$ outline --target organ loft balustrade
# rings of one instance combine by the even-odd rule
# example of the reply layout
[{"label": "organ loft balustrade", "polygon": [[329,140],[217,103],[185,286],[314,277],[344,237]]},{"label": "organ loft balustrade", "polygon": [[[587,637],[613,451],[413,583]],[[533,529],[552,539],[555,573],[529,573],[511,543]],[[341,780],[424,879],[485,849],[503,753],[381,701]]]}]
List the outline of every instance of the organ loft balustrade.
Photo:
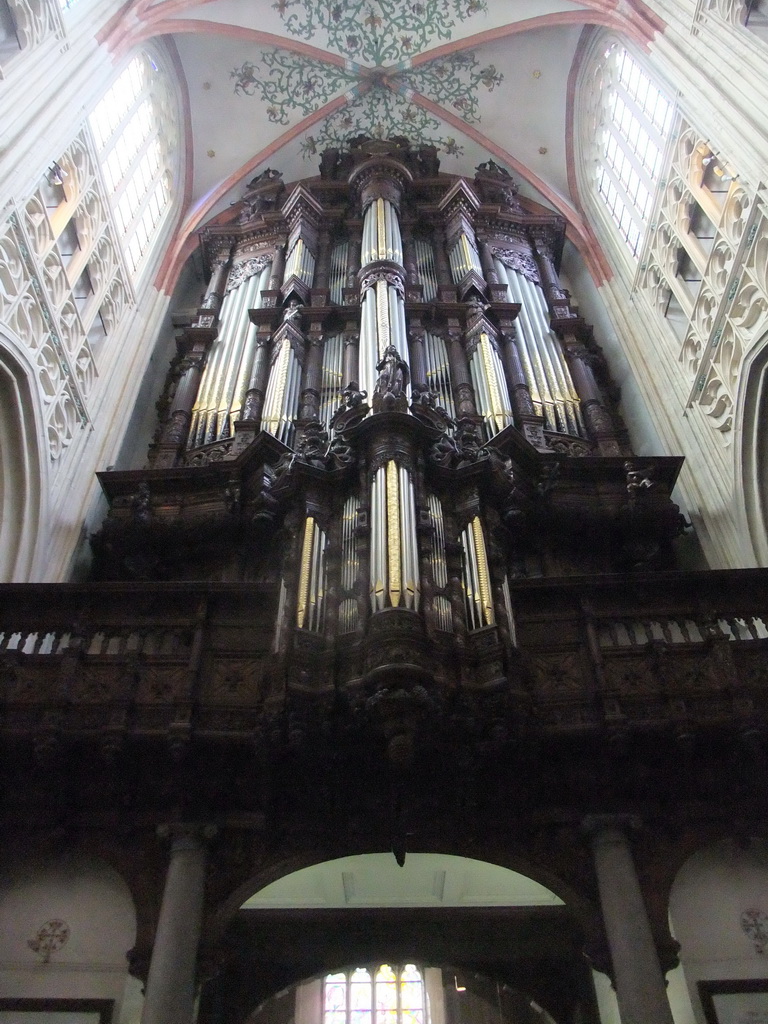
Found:
[{"label": "organ loft balustrade", "polygon": [[[467,633],[459,650],[441,636],[420,634],[383,615],[369,641],[344,633],[321,642],[275,647],[276,598],[266,581],[247,584],[131,583],[47,586],[7,584],[0,589],[0,653],[4,692],[2,734],[23,765],[28,757],[46,758],[52,745],[108,762],[120,748],[137,744],[204,761],[211,746],[259,740],[277,758],[305,746],[319,758],[332,755],[325,745],[329,733],[342,732],[351,752],[368,743],[398,768],[408,739],[410,758],[462,741],[453,734],[466,728],[476,749],[514,757],[535,746],[589,748],[596,763],[630,744],[653,749],[655,760],[675,771],[660,784],[661,791],[680,786],[680,766],[741,750],[747,783],[759,784],[747,767],[753,738],[764,730],[764,694],[768,679],[768,582],[761,571],[704,573],[643,573],[627,578],[513,581],[509,587],[510,624],[501,641],[488,629]],[[592,797],[623,782],[594,773]],[[683,788],[699,789],[702,777],[690,777]],[[575,799],[569,783],[557,800]]]}]

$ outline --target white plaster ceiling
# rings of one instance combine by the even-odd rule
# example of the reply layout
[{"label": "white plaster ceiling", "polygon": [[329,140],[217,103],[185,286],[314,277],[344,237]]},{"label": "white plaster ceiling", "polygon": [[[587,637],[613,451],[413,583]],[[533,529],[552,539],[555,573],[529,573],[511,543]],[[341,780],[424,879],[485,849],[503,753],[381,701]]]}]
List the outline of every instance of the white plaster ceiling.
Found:
[{"label": "white plaster ceiling", "polygon": [[404,866],[399,867],[392,854],[379,853],[346,857],[301,869],[270,884],[252,896],[242,905],[242,909],[291,908],[328,908],[542,906],[560,906],[564,902],[541,884],[521,874],[500,866],[467,858],[438,854],[408,854]]},{"label": "white plaster ceiling", "polygon": [[[281,170],[287,182],[318,173],[319,154],[330,142],[360,133],[407,134],[414,140],[437,143],[443,171],[472,175],[477,164],[491,156],[514,172],[524,194],[550,203],[568,195],[566,164],[566,101],[568,77],[581,31],[591,17],[587,4],[561,0],[263,0],[160,0],[144,10],[146,21],[174,39],[188,87],[192,133],[193,182],[191,204],[194,220],[204,220],[240,197],[245,182],[268,166]],[[503,157],[506,152],[530,169],[530,183]]]}]

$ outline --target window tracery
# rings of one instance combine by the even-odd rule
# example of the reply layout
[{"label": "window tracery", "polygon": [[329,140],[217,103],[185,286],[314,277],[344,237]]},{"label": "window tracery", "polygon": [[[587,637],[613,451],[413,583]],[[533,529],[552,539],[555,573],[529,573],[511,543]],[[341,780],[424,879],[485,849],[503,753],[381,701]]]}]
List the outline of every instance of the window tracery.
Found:
[{"label": "window tracery", "polygon": [[[116,88],[123,79],[122,74],[106,94],[93,121],[99,145],[86,124],[67,147],[45,170],[32,194],[18,201],[0,227],[0,321],[25,343],[38,369],[38,379],[45,416],[49,455],[57,466],[80,428],[90,422],[88,407],[107,350],[104,341],[116,329],[135,298],[120,238],[110,214],[108,191],[125,183],[136,171],[143,174],[144,159],[151,156],[159,126],[147,128],[148,75],[156,65],[146,52],[133,60],[127,68],[132,92]],[[134,270],[137,263],[131,260],[131,243],[145,254],[151,229],[157,227],[168,202],[161,209],[149,193],[128,228],[135,233],[122,239],[128,243],[128,263]],[[99,168],[99,155],[111,156],[112,151],[121,155],[122,161]],[[132,134],[124,137],[123,128],[133,122]],[[144,226],[146,237],[134,230],[140,221]]]},{"label": "window tracery", "polygon": [[131,274],[136,277],[172,202],[172,160],[178,146],[178,118],[173,116],[174,104],[169,81],[150,54],[143,52],[132,58],[94,110],[89,119],[108,195]]},{"label": "window tracery", "polygon": [[712,19],[747,31],[759,39],[768,40],[768,3],[764,0],[698,0],[693,20],[693,30],[696,31],[700,25]]},{"label": "window tracery", "polygon": [[[641,209],[647,230],[643,241],[631,234],[638,221],[623,209],[618,191],[622,172],[619,161],[626,150],[615,144],[616,157],[611,171],[597,170],[614,205],[608,207],[614,225],[607,220],[603,207],[589,191],[589,179],[582,181],[584,196],[609,251],[630,272],[625,248],[617,243],[614,224],[636,254],[639,265],[633,273],[632,292],[645,298],[663,326],[659,332],[682,371],[683,409],[701,415],[725,449],[732,443],[742,362],[768,324],[768,267],[759,259],[768,234],[764,203],[723,154],[680,112],[665,121],[655,85],[646,89],[633,69],[621,71],[616,63],[619,42],[600,36],[583,68],[578,101],[583,122],[579,138],[583,167],[603,161],[588,133],[598,138],[606,107],[601,96],[623,77],[627,94],[636,106],[642,107],[654,131],[665,125],[669,141],[660,159],[650,158],[644,148],[639,149],[637,174],[653,172],[658,182],[654,199]],[[699,6],[702,11],[732,14],[736,5],[713,0]]]},{"label": "window tracery", "polygon": [[670,155],[667,183],[659,199],[637,280],[637,287],[664,316],[680,346],[678,357],[689,388],[687,407],[700,409],[725,447],[731,443],[741,361],[755,336],[755,328],[765,321],[768,279],[758,271],[753,277],[753,261],[750,249],[768,230],[760,202],[732,168],[690,124],[678,116],[675,143]]},{"label": "window tracery", "polygon": [[595,97],[594,121],[600,148],[596,174],[597,191],[614,224],[633,257],[638,255],[660,171],[663,153],[673,113],[672,105],[631,54],[616,41],[609,44],[603,52],[599,74],[601,85],[599,97]]},{"label": "window tracery", "polygon": [[[55,0],[0,0],[0,81],[4,78],[7,65],[21,53],[35,49],[48,40],[65,40],[65,33],[62,21],[60,4]],[[61,49],[68,48],[65,41]]]},{"label": "window tracery", "polygon": [[323,1024],[427,1024],[426,996],[422,972],[412,963],[400,967],[383,964],[376,967],[361,967],[326,975],[323,986]]}]

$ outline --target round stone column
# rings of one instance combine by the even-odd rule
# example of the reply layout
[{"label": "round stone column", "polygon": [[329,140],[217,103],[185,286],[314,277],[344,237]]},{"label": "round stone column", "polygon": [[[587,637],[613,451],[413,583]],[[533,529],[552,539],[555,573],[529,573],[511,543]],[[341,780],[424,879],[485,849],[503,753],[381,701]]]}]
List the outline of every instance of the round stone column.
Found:
[{"label": "round stone column", "polygon": [[192,1024],[196,989],[196,966],[202,919],[207,857],[207,840],[213,837],[215,829],[209,826],[177,825],[160,832],[172,838],[170,858],[150,964],[141,1024]]},{"label": "round stone column", "polygon": [[622,1024],[674,1024],[666,990],[665,983],[626,833],[629,820],[616,816],[593,816],[585,820],[584,829],[589,838],[593,853],[603,919],[611,956],[616,991]]}]

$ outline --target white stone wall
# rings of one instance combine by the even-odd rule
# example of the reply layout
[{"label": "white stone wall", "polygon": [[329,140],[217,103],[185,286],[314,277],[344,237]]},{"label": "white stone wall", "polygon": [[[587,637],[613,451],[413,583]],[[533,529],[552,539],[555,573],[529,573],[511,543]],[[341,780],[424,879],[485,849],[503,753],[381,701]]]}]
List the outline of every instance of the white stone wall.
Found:
[{"label": "white stone wall", "polygon": [[[126,954],[134,945],[136,925],[133,902],[126,883],[112,868],[102,862],[73,855],[64,855],[49,861],[21,860],[5,865],[0,882],[0,989],[4,998],[109,999],[115,1002],[115,1022],[131,1024],[137,1019],[136,984],[128,977]],[[56,948],[48,950],[39,941],[40,931],[46,928],[65,940]]]},{"label": "white stone wall", "polygon": [[705,1024],[697,982],[736,979],[765,979],[768,961],[768,948],[761,952],[745,925],[744,914],[757,913],[764,916],[764,927],[768,925],[768,844],[755,840],[743,849],[735,841],[729,840],[698,852],[680,870],[673,886],[670,899],[670,922],[673,933],[681,945],[680,958],[696,1021]]},{"label": "white stone wall", "polygon": [[[598,35],[582,68],[575,104],[575,162],[581,200],[616,273],[599,291],[620,338],[637,390],[650,411],[665,454],[685,454],[686,463],[681,476],[681,496],[712,568],[767,564],[762,502],[747,492],[757,484],[744,470],[744,415],[750,404],[747,371],[762,347],[768,326],[768,226],[764,204],[768,133],[757,114],[768,84],[768,43],[721,13],[724,3],[656,0],[648,5],[669,21],[668,29],[654,38],[646,55],[633,51],[671,97],[677,97],[680,114],[666,155],[646,246],[634,262],[615,231],[594,186],[596,124],[595,86],[601,81],[598,66],[608,35]],[[701,155],[716,159],[731,181],[720,207],[701,185]],[[688,211],[695,202],[709,213],[716,229],[711,251],[701,247],[689,224]],[[701,275],[701,283],[686,287],[674,271],[679,252],[686,254]],[[682,311],[677,324],[664,314],[670,291]]]},{"label": "white stone wall", "polygon": [[[79,4],[61,13],[55,0],[45,0],[56,12],[58,28],[4,60],[0,94],[0,342],[16,376],[15,385],[32,397],[33,414],[26,417],[25,449],[7,480],[21,480],[14,495],[8,486],[3,491],[4,515],[24,518],[23,549],[10,567],[0,563],[3,581],[61,581],[71,577],[75,552],[82,552],[85,535],[97,525],[99,490],[94,473],[116,462],[146,366],[167,315],[168,299],[153,287],[152,278],[180,212],[184,180],[183,152],[179,152],[173,173],[175,197],[156,244],[135,281],[127,271],[87,123],[87,116],[129,56],[114,65],[106,48],[97,45],[96,35],[119,6],[114,0]],[[61,217],[76,222],[81,249],[68,269],[62,261],[59,234]],[[53,208],[45,179],[54,160],[66,171],[62,208]],[[94,294],[87,302],[73,302],[74,269],[87,263]],[[154,42],[153,55],[177,89],[175,117],[181,119],[180,87],[162,43]],[[4,440],[5,455],[15,452],[10,429]],[[34,503],[24,497],[31,490],[38,492]],[[99,330],[99,315],[103,318],[107,335]]]}]

